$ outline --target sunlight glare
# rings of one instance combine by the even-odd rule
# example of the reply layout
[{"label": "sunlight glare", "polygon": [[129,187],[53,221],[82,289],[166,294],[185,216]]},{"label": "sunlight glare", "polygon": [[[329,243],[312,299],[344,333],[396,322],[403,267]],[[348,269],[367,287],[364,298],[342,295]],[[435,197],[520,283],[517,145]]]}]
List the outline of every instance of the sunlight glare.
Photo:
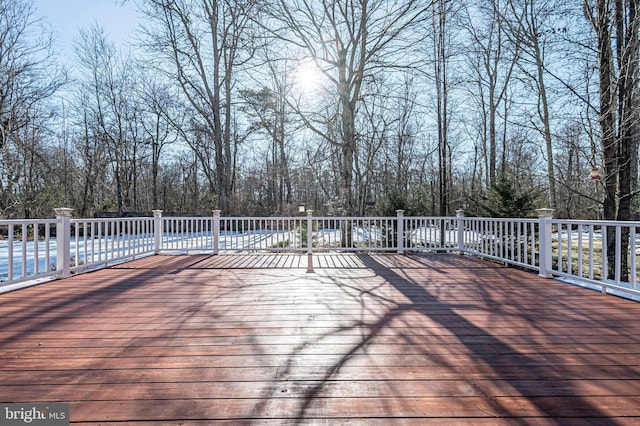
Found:
[{"label": "sunlight glare", "polygon": [[318,70],[313,62],[301,62],[298,66],[296,72],[296,78],[295,76],[296,83],[301,90],[303,92],[307,93],[315,91],[320,87],[322,78],[322,73]]}]

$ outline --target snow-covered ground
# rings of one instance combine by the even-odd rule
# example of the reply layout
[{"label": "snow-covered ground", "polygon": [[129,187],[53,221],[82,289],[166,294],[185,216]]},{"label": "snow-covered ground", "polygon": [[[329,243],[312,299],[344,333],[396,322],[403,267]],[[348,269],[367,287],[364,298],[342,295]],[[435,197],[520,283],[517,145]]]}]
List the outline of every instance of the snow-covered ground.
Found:
[{"label": "snow-covered ground", "polygon": [[[13,278],[17,279],[22,277],[23,262],[26,263],[26,271],[27,275],[35,275],[36,255],[38,259],[38,273],[45,273],[47,261],[45,242],[39,240],[37,250],[34,241],[28,241],[24,248],[21,241],[13,242]],[[6,240],[0,240],[0,282],[8,280],[9,268],[9,242]],[[57,248],[57,243],[55,239],[49,239],[49,269],[51,269],[51,261],[55,262],[55,255]]]},{"label": "snow-covered ground", "polygon": [[[72,267],[78,265],[89,266],[93,263],[103,263],[108,260],[153,251],[153,235],[143,235],[136,238],[123,235],[117,237],[85,238],[71,238],[70,243]],[[219,239],[219,250],[224,251],[259,250],[276,250],[281,249],[304,250],[306,246],[306,230],[280,231],[264,231],[222,232]],[[48,240],[28,241],[24,247],[22,240],[14,240],[13,245],[13,280],[22,278],[24,268],[27,276],[55,271],[57,259],[57,242],[54,237]],[[213,238],[210,232],[193,233],[167,234],[162,237],[162,250],[213,250]],[[393,235],[387,236],[385,230],[376,226],[353,228],[352,244],[356,248],[380,248],[393,249],[397,246]],[[340,248],[342,235],[341,229],[318,229],[313,232],[313,247],[326,249]],[[430,228],[421,228],[410,231],[411,247],[425,247],[439,244],[440,233]],[[8,281],[9,271],[9,240],[0,240],[0,281]],[[455,242],[455,231],[446,231],[446,242]]]},{"label": "snow-covered ground", "polygon": [[[12,254],[13,258],[13,279],[21,279],[25,270],[25,276],[30,276],[44,274],[55,271],[56,267],[58,246],[55,237],[48,240],[40,240],[36,242],[32,240],[27,241],[24,246],[22,240],[14,241]],[[137,243],[129,243],[126,236],[121,236],[117,238],[104,237],[99,239],[70,238],[71,266],[75,266],[78,258],[77,265],[84,265],[103,262],[109,258],[116,258],[124,256],[129,252],[136,252],[141,253],[144,247],[141,242]],[[0,282],[8,280],[9,276],[9,241],[0,239]],[[144,244],[152,249],[152,236],[147,236]]]}]

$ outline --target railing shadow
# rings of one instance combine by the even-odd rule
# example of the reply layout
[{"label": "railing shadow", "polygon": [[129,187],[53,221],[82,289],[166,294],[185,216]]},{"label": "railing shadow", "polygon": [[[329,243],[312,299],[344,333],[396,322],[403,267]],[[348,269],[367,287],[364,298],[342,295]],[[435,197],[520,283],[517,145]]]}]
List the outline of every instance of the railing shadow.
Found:
[{"label": "railing shadow", "polygon": [[[488,318],[503,322],[499,328],[508,331],[510,322],[519,322],[518,328],[543,337],[549,332],[537,322],[545,318],[535,314],[523,314],[529,307],[509,298],[509,289],[499,290],[492,286],[484,286],[492,276],[483,278],[480,271],[475,282],[455,283],[456,277],[443,278],[450,273],[442,261],[434,262],[429,269],[438,277],[430,283],[424,276],[421,280],[401,270],[390,268],[369,255],[359,255],[361,262],[379,278],[383,278],[383,284],[367,289],[347,283],[339,277],[332,278],[332,284],[340,289],[346,298],[357,299],[364,311],[369,301],[381,302],[387,306],[386,311],[373,322],[358,321],[322,335],[318,335],[295,348],[280,373],[280,379],[286,379],[296,367],[296,357],[307,347],[346,330],[363,330],[362,339],[343,352],[335,362],[323,368],[314,382],[304,393],[303,400],[294,416],[298,425],[307,422],[317,402],[346,365],[384,333],[385,329],[408,312],[416,313],[447,330],[466,347],[465,356],[484,366],[483,376],[496,383],[495,387],[478,384],[477,377],[468,377],[467,383],[484,402],[484,408],[476,407],[491,417],[514,418],[531,416],[545,418],[547,422],[553,423],[568,412],[578,412],[567,407],[557,407],[564,397],[582,409],[576,417],[599,418],[602,424],[619,424],[610,417],[612,413],[603,411],[586,396],[574,388],[574,379],[566,369],[567,358],[555,353],[532,353],[525,351],[509,333],[501,337],[490,328],[475,323],[464,314],[465,310],[485,311]],[[534,381],[551,380],[562,398],[556,398],[556,403],[549,403],[549,397],[532,394],[530,383]],[[445,353],[429,353],[426,347],[419,356],[445,369],[455,371],[460,367]],[[454,301],[448,293],[447,284],[474,286],[476,301]],[[466,267],[493,272],[493,279],[509,280],[516,271],[506,268],[502,269],[472,260]],[[505,406],[501,402],[510,398],[499,398],[491,394],[490,389],[507,388],[508,395],[526,400],[528,415],[511,405]],[[573,313],[583,321],[590,321],[577,307],[561,300],[553,300],[554,308]],[[406,299],[402,304],[377,290],[388,285],[396,289]],[[408,343],[414,343],[414,335],[400,335]],[[517,373],[529,369],[526,378],[518,377]],[[421,265],[418,271],[425,266],[425,262],[418,260]],[[264,400],[274,396],[266,392]],[[260,406],[255,409],[260,412],[264,407]],[[607,372],[604,367],[602,377]]]},{"label": "railing shadow", "polygon": [[[39,286],[55,286],[56,282],[48,282],[35,287],[18,290],[14,293],[23,296],[23,311],[27,312],[31,319],[28,326],[22,326],[23,322],[22,315],[6,317],[1,320],[2,330],[10,336],[0,338],[0,347],[7,345],[13,341],[27,338],[31,335],[45,331],[51,326],[58,325],[71,317],[66,313],[66,309],[72,307],[76,310],[98,311],[102,308],[110,306],[114,299],[133,290],[138,290],[150,284],[150,279],[188,268],[200,260],[192,257],[178,256],[163,256],[158,258],[154,257],[145,258],[154,265],[143,269],[135,268],[127,273],[123,273],[120,279],[114,280],[108,285],[97,285],[92,288],[77,292],[74,296],[61,298],[50,303],[45,303],[40,296],[36,298],[28,298],[31,290],[41,294]],[[72,281],[78,279],[85,281],[107,269],[100,269],[65,279]],[[8,296],[0,299],[0,308],[14,304],[14,297]],[[128,271],[126,263],[109,268],[113,270]],[[16,328],[16,332],[7,331]]]},{"label": "railing shadow", "polygon": [[[558,416],[557,410],[545,404],[538,404],[538,398],[527,398],[531,391],[521,385],[522,381],[515,378],[509,373],[502,373],[500,361],[496,363],[495,355],[518,359],[519,364],[534,367],[538,379],[542,380],[551,378],[563,389],[571,389],[573,384],[570,375],[562,369],[566,360],[552,353],[531,355],[493,334],[491,330],[480,326],[469,320],[461,311],[486,307],[487,313],[505,321],[511,318],[522,319],[531,330],[544,334],[545,330],[537,325],[538,316],[524,316],[519,313],[527,310],[527,306],[518,306],[512,299],[510,304],[508,291],[504,294],[492,294],[491,286],[484,287],[481,282],[475,284],[477,300],[481,303],[462,303],[446,301],[427,283],[420,283],[397,270],[387,268],[368,255],[361,255],[361,261],[377,275],[382,277],[411,302],[402,309],[409,308],[433,321],[438,322],[445,328],[455,325],[450,331],[455,335],[459,329],[464,329],[464,335],[482,336],[483,343],[492,347],[496,354],[492,354],[480,349],[478,345],[465,345],[472,357],[481,361],[492,369],[491,376],[511,387],[514,391],[523,396],[542,413],[551,418]],[[569,396],[581,406],[588,417],[598,417],[605,419],[611,414],[602,411],[581,394],[577,392]],[[432,315],[423,307],[426,300],[438,301],[437,315]],[[488,395],[485,401],[494,407],[496,413],[505,413],[505,408],[500,406],[497,400]],[[553,300],[554,309],[565,309],[568,313],[577,309],[573,305],[563,306],[563,300]],[[511,269],[490,268],[506,279],[515,272]],[[394,310],[390,310],[376,325],[383,328]],[[446,274],[445,270],[434,266],[433,271],[439,274]],[[499,308],[501,304],[508,304],[508,309],[504,311]],[[603,421],[609,424],[617,424],[609,419]],[[449,319],[445,322],[440,320],[443,316]],[[518,413],[507,413],[517,417]],[[541,355],[545,362],[540,362]],[[508,327],[508,323],[501,326]]]},{"label": "railing shadow", "polygon": [[[338,353],[339,357],[329,365],[320,367],[312,383],[303,391],[301,403],[293,417],[296,424],[303,424],[314,418],[318,402],[324,398],[328,387],[338,380],[342,369],[385,334],[385,330],[407,313],[418,314],[446,330],[466,348],[459,360],[465,357],[483,365],[483,373],[464,378],[471,392],[483,401],[483,407],[475,407],[491,418],[520,418],[531,417],[544,418],[546,424],[563,423],[562,417],[573,417],[567,413],[578,413],[574,417],[597,418],[601,424],[620,424],[611,418],[611,412],[605,412],[577,389],[571,371],[566,370],[567,358],[554,352],[534,353],[523,350],[523,342],[532,342],[527,336],[520,340],[507,333],[503,336],[482,325],[478,325],[463,313],[468,310],[485,311],[486,317],[498,320],[503,331],[509,330],[510,323],[520,322],[518,327],[543,339],[549,331],[537,321],[545,317],[530,311],[530,306],[509,299],[510,288],[499,290],[486,284],[492,279],[510,280],[515,271],[507,268],[500,268],[475,260],[462,261],[463,268],[477,269],[477,278],[471,282],[456,282],[455,274],[445,279],[450,272],[442,258],[452,258],[447,255],[439,255],[440,262],[425,261],[425,256],[415,257],[416,271],[423,272],[425,268],[435,274],[436,279],[416,276],[390,266],[389,262],[379,262],[375,256],[359,255],[360,261],[379,279],[366,288],[352,284],[338,276],[329,279],[330,283],[341,291],[345,298],[357,301],[364,313],[370,304],[387,306],[384,312],[373,321],[359,320],[324,333],[311,335],[291,351],[287,361],[280,369],[273,388],[265,390],[260,400],[265,401],[275,398],[283,381],[296,380],[297,357],[310,347],[345,332],[356,330],[362,333],[360,340]],[[452,376],[461,377],[457,372],[461,366],[445,352],[430,353],[422,340],[410,333],[395,335],[406,343],[425,346],[422,351],[413,355],[429,360],[428,365],[435,365],[452,372]],[[454,301],[448,293],[447,284],[475,286],[475,301]],[[591,321],[573,304],[551,299],[555,308],[574,315],[581,321]],[[549,394],[537,395],[532,393],[531,382],[549,380],[557,388]],[[506,406],[500,403],[513,397],[526,401],[526,413],[513,405]],[[384,295],[383,287],[394,287],[403,296],[404,301]],[[266,408],[264,402],[255,407],[249,418],[259,418]],[[403,398],[399,398],[387,407],[390,414],[402,404]],[[566,398],[580,409],[558,406]],[[308,278],[319,283],[327,283],[327,276]],[[604,366],[598,377],[607,377],[608,368]],[[482,279],[483,269],[494,274]],[[507,393],[491,394],[497,389]],[[334,311],[333,307],[327,306],[327,312]],[[536,289],[528,288],[532,296]],[[556,403],[549,403],[549,398],[555,399]],[[491,381],[491,385],[477,383]],[[255,342],[256,349],[260,347],[259,342]],[[548,281],[541,279],[541,286]],[[400,390],[395,395],[402,397]],[[518,375],[525,372],[525,378]]]},{"label": "railing shadow", "polygon": [[[26,300],[25,305],[35,319],[26,328],[19,327],[20,316],[3,319],[0,324],[16,331],[13,335],[0,338],[0,347],[15,340],[32,336],[52,325],[65,322],[67,309],[100,309],[111,305],[119,296],[157,282],[158,276],[171,281],[175,275],[187,288],[182,293],[190,301],[162,323],[152,337],[144,337],[144,342],[169,339],[175,330],[189,329],[191,321],[207,318],[222,318],[226,321],[236,321],[235,308],[241,306],[242,298],[229,302],[234,295],[248,289],[261,287],[259,295],[269,294],[269,286],[275,283],[287,286],[318,284],[314,291],[325,289],[333,296],[341,296],[353,307],[354,315],[326,330],[301,335],[300,343],[281,346],[289,350],[274,376],[267,378],[272,384],[263,390],[254,407],[244,414],[245,423],[267,418],[269,403],[285,397],[282,386],[291,377],[299,382],[299,397],[295,412],[287,413],[290,423],[302,424],[318,418],[315,409],[322,401],[328,388],[339,379],[342,371],[375,344],[393,340],[412,345],[413,351],[407,358],[429,361],[429,365],[456,373],[461,366],[457,363],[463,356],[483,365],[487,377],[525,400],[547,424],[554,424],[558,411],[534,395],[517,373],[528,368],[527,378],[531,380],[554,380],[563,393],[583,409],[586,417],[600,417],[603,423],[616,424],[605,412],[576,390],[572,394],[573,384],[562,357],[552,351],[542,354],[527,352],[508,334],[500,334],[486,324],[487,319],[504,322],[499,326],[506,332],[511,324],[520,323],[519,327],[545,337],[544,318],[510,296],[511,288],[487,285],[494,279],[509,280],[516,271],[507,268],[499,269],[479,261],[462,259],[456,266],[449,267],[446,260],[455,257],[440,254],[434,256],[435,261],[427,256],[408,256],[415,266],[414,270],[402,268],[403,262],[384,261],[382,256],[358,255],[360,261],[371,273],[371,282],[347,280],[348,270],[309,274],[299,271],[286,275],[265,270],[253,271],[262,277],[257,283],[250,274],[226,275],[227,282],[216,281],[216,292],[208,291],[207,283],[218,279],[202,273],[207,256],[162,257],[147,260],[151,266],[137,272],[133,269],[112,282],[42,306],[35,300]],[[407,313],[437,327],[465,348],[454,360],[446,351],[430,351],[439,339],[425,339],[410,331],[388,333],[389,329],[400,330]],[[307,354],[312,346],[345,334],[358,339],[351,339],[313,374],[313,379],[295,378],[301,355]],[[521,413],[503,405],[472,377],[464,377],[468,389],[483,399],[488,416],[517,418]],[[570,316],[563,321],[591,321],[579,306],[548,297],[555,309]],[[265,360],[265,341],[248,334],[246,343],[249,356],[254,355],[253,366]],[[454,286],[473,286],[472,299],[456,300],[452,291]],[[334,306],[319,293],[317,303],[321,305],[323,314],[341,314],[339,306]],[[391,414],[406,399],[389,397],[384,408]],[[453,268],[475,270],[473,281],[466,274],[463,283]],[[286,301],[285,308],[294,306],[296,297],[283,294],[275,302]],[[134,337],[121,349],[122,353],[143,343]],[[161,288],[169,299],[174,292],[170,282]],[[389,395],[404,397],[401,390],[389,388]],[[247,319],[247,323],[260,327],[258,319]],[[517,290],[533,294],[536,290],[526,287]],[[128,270],[124,263],[112,269]],[[101,369],[99,358],[91,368]],[[513,363],[521,363],[517,369],[509,368]],[[466,315],[472,309],[478,317]],[[215,303],[217,299],[226,301],[223,305]],[[312,292],[306,295],[310,301]]]}]

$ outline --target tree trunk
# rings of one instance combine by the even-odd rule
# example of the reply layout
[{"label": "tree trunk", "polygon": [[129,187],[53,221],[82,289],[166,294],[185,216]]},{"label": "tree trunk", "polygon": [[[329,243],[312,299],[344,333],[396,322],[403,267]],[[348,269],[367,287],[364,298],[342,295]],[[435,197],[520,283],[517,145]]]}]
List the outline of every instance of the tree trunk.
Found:
[{"label": "tree trunk", "polygon": [[[631,220],[634,174],[637,169],[638,123],[638,15],[638,6],[639,0],[628,0],[626,13],[622,12],[623,7],[622,0],[616,0],[616,24],[618,36],[623,35],[623,41],[616,41],[623,46],[618,47],[620,66],[618,97],[619,111],[619,165],[619,202],[617,220]],[[621,237],[621,280],[628,281],[628,261],[629,233],[628,228],[624,227]],[[636,252],[634,246],[632,253]]]},{"label": "tree trunk", "polygon": [[439,0],[436,27],[435,51],[436,57],[434,64],[435,68],[436,99],[437,105],[438,147],[439,161],[438,169],[439,181],[439,196],[440,200],[439,214],[444,217],[448,215],[449,194],[448,175],[449,177],[448,166],[448,152],[449,148],[448,143],[448,101],[447,97],[448,93],[447,70],[446,66],[447,62],[445,41],[446,33],[446,6],[447,0]]},{"label": "tree trunk", "polygon": [[[636,169],[638,138],[638,102],[637,98],[638,82],[638,0],[630,0],[626,3],[622,0],[616,0],[614,5],[616,42],[615,55],[612,47],[613,39],[611,34],[610,3],[605,0],[596,0],[595,7],[587,4],[588,16],[596,33],[598,48],[599,82],[600,86],[599,93],[600,99],[599,122],[601,127],[604,164],[604,182],[605,196],[603,202],[604,220],[631,220],[633,174]],[[623,228],[620,247],[616,247],[616,227],[608,227],[606,243],[607,247],[607,278],[611,279],[616,278],[616,268],[620,267],[620,280],[628,280],[629,231]],[[616,265],[616,249],[620,250],[621,265]],[[616,58],[619,71],[616,84]]]}]

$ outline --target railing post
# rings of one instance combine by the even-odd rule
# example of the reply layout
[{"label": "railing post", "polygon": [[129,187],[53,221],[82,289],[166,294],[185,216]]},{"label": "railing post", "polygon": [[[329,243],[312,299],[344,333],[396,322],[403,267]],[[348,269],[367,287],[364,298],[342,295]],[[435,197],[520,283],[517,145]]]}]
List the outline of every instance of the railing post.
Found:
[{"label": "railing post", "polygon": [[465,213],[464,209],[459,209],[455,211],[457,220],[457,246],[460,253],[464,252],[464,213]]},{"label": "railing post", "polygon": [[219,253],[220,225],[220,220],[221,210],[215,209],[213,212],[213,254],[216,255]]},{"label": "railing post", "polygon": [[71,275],[70,269],[71,265],[71,257],[70,236],[71,238],[70,222],[73,209],[69,208],[56,208],[54,211],[56,215],[56,239],[57,247],[56,270],[56,278],[65,278]]},{"label": "railing post", "polygon": [[312,220],[313,210],[307,210],[307,273],[314,273],[313,264],[313,222]]},{"label": "railing post", "polygon": [[552,278],[553,276],[551,272],[552,266],[552,225],[551,220],[553,217],[553,209],[545,208],[536,210],[540,221],[539,226],[539,277]]},{"label": "railing post", "polygon": [[152,210],[154,217],[154,254],[159,254],[161,250],[161,246],[163,229],[163,223],[162,216],[163,210]]},{"label": "railing post", "polygon": [[404,210],[398,209],[400,210],[396,210],[397,218],[397,254],[404,254]]}]

